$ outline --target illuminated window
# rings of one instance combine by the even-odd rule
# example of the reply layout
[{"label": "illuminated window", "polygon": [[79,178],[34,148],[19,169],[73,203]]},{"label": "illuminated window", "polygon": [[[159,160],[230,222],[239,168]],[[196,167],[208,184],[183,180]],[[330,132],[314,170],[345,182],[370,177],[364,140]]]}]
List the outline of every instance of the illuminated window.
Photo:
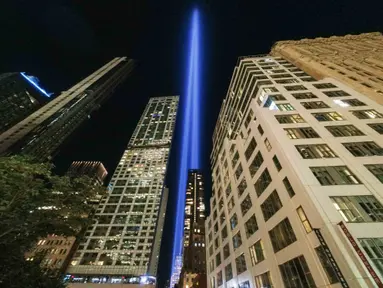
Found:
[{"label": "illuminated window", "polygon": [[275,117],[279,123],[283,124],[296,123],[305,123],[305,120],[298,114],[290,114],[288,115],[275,115]]},{"label": "illuminated window", "polygon": [[324,166],[322,167],[310,167],[311,171],[320,183],[320,184],[324,186],[331,185],[349,185],[362,184],[358,178],[345,166]]},{"label": "illuminated window", "polygon": [[383,154],[383,149],[374,142],[370,141],[368,142],[360,142],[342,143],[345,148],[354,156],[356,157],[375,156],[382,156]]},{"label": "illuminated window", "polygon": [[259,240],[253,245],[249,247],[250,254],[252,265],[254,266],[265,259],[264,250],[262,240]]},{"label": "illuminated window", "polygon": [[369,110],[358,110],[352,111],[352,114],[355,116],[360,119],[372,119],[383,118],[383,114],[380,113],[375,110],[371,109]]},{"label": "illuminated window", "polygon": [[312,230],[312,228],[310,222],[309,222],[305,213],[302,207],[300,205],[297,210],[298,215],[307,233],[311,232]]},{"label": "illuminated window", "polygon": [[337,156],[331,149],[327,144],[312,144],[310,145],[299,145],[295,146],[298,151],[303,158],[306,159],[327,158],[336,158]]}]

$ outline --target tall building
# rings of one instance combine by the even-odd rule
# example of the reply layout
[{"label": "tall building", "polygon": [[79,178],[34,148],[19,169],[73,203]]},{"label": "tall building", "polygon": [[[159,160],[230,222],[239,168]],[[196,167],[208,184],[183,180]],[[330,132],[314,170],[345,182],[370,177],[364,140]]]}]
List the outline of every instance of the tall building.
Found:
[{"label": "tall building", "polygon": [[106,177],[109,174],[102,163],[103,162],[95,161],[74,161],[69,168],[67,174],[72,177],[80,176],[85,175],[91,178],[94,183],[94,184],[103,185]]},{"label": "tall building", "polygon": [[205,222],[206,235],[208,284],[210,288],[225,287],[255,288],[268,287],[382,287],[383,269],[383,149],[383,108],[367,96],[332,78],[316,80],[283,58],[264,55],[240,58],[236,68],[218,118],[213,140],[214,145],[211,156],[213,184],[212,196],[210,200],[211,213]]},{"label": "tall building", "polygon": [[29,76],[24,73],[5,73],[0,75],[0,134],[19,122],[41,107],[49,101],[50,94],[49,94],[39,86],[37,78]]},{"label": "tall building", "polygon": [[204,190],[204,182],[202,172],[199,170],[192,169],[188,171],[188,177],[186,189],[185,214],[184,219],[184,236],[183,265],[180,279],[181,279],[179,287],[190,288],[193,284],[193,280],[197,275],[206,273],[205,229],[204,225],[205,217]]},{"label": "tall building", "polygon": [[120,57],[114,59],[80,82],[61,94],[44,106],[0,135],[0,155],[6,155],[18,153],[26,154],[43,159],[51,156],[57,153],[58,149],[65,139],[89,117],[92,112],[99,108],[101,104],[111,96],[117,86],[123,82],[133,69],[134,61],[125,57]]},{"label": "tall building", "polygon": [[155,281],[147,276],[155,277],[157,273],[159,253],[163,226],[163,220],[166,207],[168,189],[164,189],[164,182],[178,106],[178,96],[151,98],[115,171],[110,182],[111,190],[107,197],[102,200],[96,212],[96,222],[86,232],[85,236],[72,260],[71,265],[67,271],[70,282],[89,283],[142,283]]},{"label": "tall building", "polygon": [[276,56],[280,56],[289,61],[304,71],[310,74],[317,79],[322,79],[326,77],[331,77],[345,84],[375,101],[383,105],[383,37],[381,33],[376,32],[357,35],[349,35],[341,37],[335,36],[328,38],[305,39],[297,41],[281,41],[276,43],[272,49],[272,55]]}]

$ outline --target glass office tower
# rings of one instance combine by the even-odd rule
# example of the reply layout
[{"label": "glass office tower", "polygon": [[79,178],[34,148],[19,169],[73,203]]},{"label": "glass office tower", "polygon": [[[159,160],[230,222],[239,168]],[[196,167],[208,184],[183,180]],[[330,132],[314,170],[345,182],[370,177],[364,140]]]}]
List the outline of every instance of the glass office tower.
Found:
[{"label": "glass office tower", "polygon": [[49,158],[57,153],[60,146],[71,134],[76,129],[88,118],[90,114],[99,108],[102,103],[110,97],[117,86],[123,82],[133,69],[134,61],[122,56],[114,59],[80,82],[61,94],[44,106],[0,135],[0,155],[9,155],[18,153],[27,154],[40,159],[44,159]]},{"label": "glass office tower", "polygon": [[110,184],[111,190],[107,197],[103,199],[96,212],[95,223],[86,231],[85,238],[80,245],[68,270],[69,277],[71,282],[116,283],[140,283],[153,282],[157,273],[158,260],[168,193],[168,189],[164,189],[164,184],[178,106],[179,97],[175,96],[151,98],[113,175]]}]

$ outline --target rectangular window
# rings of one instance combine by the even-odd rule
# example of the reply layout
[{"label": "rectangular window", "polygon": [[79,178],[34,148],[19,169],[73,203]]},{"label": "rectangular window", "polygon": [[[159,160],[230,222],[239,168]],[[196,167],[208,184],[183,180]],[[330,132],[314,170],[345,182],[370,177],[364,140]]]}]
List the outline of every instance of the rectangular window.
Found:
[{"label": "rectangular window", "polygon": [[383,114],[380,113],[375,110],[371,109],[369,110],[358,110],[352,111],[352,114],[356,117],[360,119],[372,119],[383,118]]},{"label": "rectangular window", "polygon": [[269,99],[274,102],[275,101],[281,101],[286,100],[286,98],[280,94],[275,94],[277,95],[271,95],[268,97],[268,101]]},{"label": "rectangular window", "polygon": [[231,230],[232,230],[236,227],[238,223],[238,219],[236,214],[234,213],[232,217],[230,218],[230,222]]},{"label": "rectangular window", "polygon": [[282,204],[280,199],[276,190],[274,190],[266,200],[261,204],[261,208],[265,221],[265,222],[271,218],[281,207],[282,209]]},{"label": "rectangular window", "polygon": [[266,168],[263,173],[259,176],[258,180],[255,182],[254,186],[258,197],[262,194],[272,181],[272,179],[269,173],[267,168]]},{"label": "rectangular window", "polygon": [[245,256],[246,255],[242,254],[240,256],[235,259],[237,271],[237,275],[238,275],[246,271],[247,270]]},{"label": "rectangular window", "polygon": [[261,125],[257,125],[259,126],[257,128],[261,136],[264,134],[264,131]]},{"label": "rectangular window", "polygon": [[294,111],[295,109],[291,104],[287,103],[283,104],[276,104],[276,108],[277,107],[279,111]]},{"label": "rectangular window", "polygon": [[217,285],[218,287],[222,285],[223,283],[222,271],[221,271],[217,273]]},{"label": "rectangular window", "polygon": [[264,141],[265,146],[268,151],[269,151],[273,148],[272,147],[268,139],[266,138]]},{"label": "rectangular window", "polygon": [[246,216],[244,215],[251,209],[252,205],[251,199],[249,195],[247,195],[245,199],[242,202],[240,206],[241,206],[242,216]]},{"label": "rectangular window", "polygon": [[313,99],[317,98],[317,96],[310,92],[307,92],[303,93],[292,93],[293,98],[294,96],[297,100],[308,99]]},{"label": "rectangular window", "polygon": [[239,197],[241,197],[242,193],[243,194],[247,187],[247,183],[245,178],[244,176],[237,188]]},{"label": "rectangular window", "polygon": [[291,79],[284,79],[280,80],[276,80],[275,79],[276,83],[281,84],[288,84],[299,83],[299,80],[293,78]]},{"label": "rectangular window", "polygon": [[313,84],[314,87],[318,89],[326,89],[333,88],[337,88],[336,86],[331,83],[321,83],[319,84]]},{"label": "rectangular window", "polygon": [[339,277],[338,279],[337,273],[334,269],[330,259],[327,256],[325,250],[322,246],[318,246],[320,247],[315,248],[317,255],[326,274],[329,280],[330,284],[338,283],[339,281]]},{"label": "rectangular window", "polygon": [[312,109],[318,109],[329,108],[329,107],[325,102],[321,101],[313,101],[311,102],[301,102],[301,105],[305,108],[309,110]]},{"label": "rectangular window", "polygon": [[234,235],[232,239],[233,243],[234,250],[235,250],[241,246],[242,244],[241,234],[239,230],[238,233]]},{"label": "rectangular window", "polygon": [[303,128],[285,128],[284,130],[286,131],[287,135],[290,139],[294,139],[313,138],[317,138],[321,137],[316,133],[316,131],[310,127],[305,127]]},{"label": "rectangular window", "polygon": [[235,198],[231,197],[227,204],[228,209],[228,213],[232,213],[231,212],[235,205],[234,199]]},{"label": "rectangular window", "polygon": [[309,233],[313,230],[312,229],[311,225],[302,207],[301,206],[297,208],[297,212],[300,219],[307,233]]},{"label": "rectangular window", "polygon": [[291,260],[280,265],[279,266],[281,273],[282,278],[285,288],[315,288],[316,286],[310,271],[303,255],[295,258]]},{"label": "rectangular window", "polygon": [[361,106],[366,106],[366,104],[357,99],[345,99],[341,100],[345,105],[354,107]]},{"label": "rectangular window", "polygon": [[365,251],[368,256],[368,257],[372,262],[380,274],[381,277],[383,277],[383,238],[365,238],[361,239],[358,239],[361,244],[362,247]]},{"label": "rectangular window", "polygon": [[345,148],[354,156],[356,157],[375,156],[382,156],[383,154],[383,149],[374,142],[370,141],[368,142],[360,142],[342,143]]},{"label": "rectangular window", "polygon": [[326,166],[322,167],[309,167],[314,175],[322,186],[335,185],[351,185],[362,184],[360,180],[353,174],[351,170],[349,170],[347,166]]},{"label": "rectangular window", "polygon": [[288,91],[294,91],[307,90],[307,88],[302,85],[294,85],[290,86],[284,86],[284,88]]},{"label": "rectangular window", "polygon": [[221,231],[222,242],[227,238],[228,234],[227,228],[225,225],[224,227]]},{"label": "rectangular window", "polygon": [[250,123],[253,118],[254,114],[253,110],[250,109],[249,113],[244,123],[246,129],[247,127],[248,129],[248,127]]},{"label": "rectangular window", "polygon": [[237,181],[240,177],[243,171],[243,169],[241,163],[240,163],[235,172],[236,177]]},{"label": "rectangular window", "polygon": [[291,114],[287,115],[275,115],[275,117],[280,124],[298,123],[305,123],[306,121],[298,114]]},{"label": "rectangular window", "polygon": [[238,151],[237,151],[232,159],[232,164],[233,170],[236,165],[238,161],[239,157]]},{"label": "rectangular window", "polygon": [[275,287],[273,285],[271,276],[269,271],[262,274],[255,276],[255,279],[256,287],[264,287],[271,288]]},{"label": "rectangular window", "polygon": [[225,281],[228,281],[232,279],[233,278],[233,274],[232,267],[231,263],[229,264],[225,267]]},{"label": "rectangular window", "polygon": [[250,159],[254,151],[257,146],[257,144],[254,138],[255,137],[253,137],[250,142],[248,146],[245,151],[245,157],[247,161]]},{"label": "rectangular window", "polygon": [[275,253],[279,251],[293,243],[297,240],[292,227],[288,218],[286,218],[283,220],[272,229],[269,231],[269,235],[272,243],[273,248]]},{"label": "rectangular window", "polygon": [[383,183],[383,164],[370,164],[365,166],[381,183]]},{"label": "rectangular window", "polygon": [[219,251],[217,255],[216,253],[216,266],[219,266],[221,263],[221,255]]},{"label": "rectangular window", "polygon": [[373,129],[380,134],[383,134],[383,123],[374,123],[372,124],[366,124],[369,126]]},{"label": "rectangular window", "polygon": [[259,240],[253,245],[249,247],[249,249],[252,265],[254,266],[265,259],[264,252],[264,250],[262,240]]},{"label": "rectangular window", "polygon": [[365,134],[353,125],[338,125],[336,126],[325,126],[326,129],[335,137],[343,137],[360,136],[364,136]]},{"label": "rectangular window", "polygon": [[329,97],[338,97],[349,96],[351,95],[346,92],[341,90],[336,90],[338,91],[323,91],[323,93]]},{"label": "rectangular window", "polygon": [[238,288],[250,288],[250,284],[249,281],[243,281],[245,282],[241,282],[238,286]]},{"label": "rectangular window", "polygon": [[229,243],[228,243],[224,246],[223,250],[223,254],[225,260],[226,259],[230,256],[230,250]]},{"label": "rectangular window", "polygon": [[281,164],[280,164],[279,160],[275,154],[273,158],[272,157],[275,166],[278,171],[279,172],[282,168]]},{"label": "rectangular window", "polygon": [[337,156],[330,148],[327,144],[313,144],[309,145],[299,145],[295,146],[298,151],[302,157],[302,158],[307,159],[328,158],[337,158]]},{"label": "rectangular window", "polygon": [[328,121],[341,121],[345,120],[343,117],[343,116],[336,112],[325,112],[321,113],[314,113],[312,114],[316,119],[317,120],[321,122]]},{"label": "rectangular window", "polygon": [[258,229],[258,227],[255,215],[252,215],[249,219],[245,224],[245,229],[247,238],[248,238],[254,234]]},{"label": "rectangular window", "polygon": [[257,172],[261,166],[264,160],[262,156],[261,152],[258,152],[251,164],[250,163],[249,170],[251,177],[255,177],[254,176]]}]

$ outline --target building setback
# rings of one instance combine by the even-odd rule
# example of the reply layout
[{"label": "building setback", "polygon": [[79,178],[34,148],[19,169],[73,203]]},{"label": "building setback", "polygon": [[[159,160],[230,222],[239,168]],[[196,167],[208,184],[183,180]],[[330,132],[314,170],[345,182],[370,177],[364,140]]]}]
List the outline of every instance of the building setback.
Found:
[{"label": "building setback", "polygon": [[142,283],[154,283],[157,272],[159,253],[162,235],[163,224],[166,208],[168,189],[164,189],[164,182],[178,106],[178,96],[151,98],[148,104],[112,177],[110,184],[111,189],[107,197],[102,200],[96,212],[96,221],[86,232],[85,236],[72,260],[71,265],[67,272],[71,282],[86,283]]},{"label": "building setback", "polygon": [[123,82],[133,69],[134,61],[124,57],[120,57],[114,59],[80,82],[61,94],[44,106],[0,135],[0,155],[4,155],[17,154],[21,153],[30,155],[40,159],[44,159],[49,158],[58,152],[60,146],[71,134],[76,129],[88,118],[90,114],[99,108],[101,104],[111,96],[117,86]]},{"label": "building setback", "polygon": [[213,138],[212,165],[213,189],[210,201],[211,213],[205,222],[206,235],[208,284],[210,288],[227,287],[253,288],[266,287],[380,287],[383,276],[383,192],[383,108],[368,97],[332,78],[315,79],[283,58],[262,55],[239,59],[218,118]]},{"label": "building setback", "polygon": [[383,104],[383,37],[381,33],[376,32],[374,33],[366,33],[358,35],[336,36],[325,38],[306,39],[295,41],[280,41],[275,44],[272,49],[271,54],[275,56],[281,56],[317,79],[322,79],[326,77],[330,77],[336,79],[368,97],[380,104]]}]

